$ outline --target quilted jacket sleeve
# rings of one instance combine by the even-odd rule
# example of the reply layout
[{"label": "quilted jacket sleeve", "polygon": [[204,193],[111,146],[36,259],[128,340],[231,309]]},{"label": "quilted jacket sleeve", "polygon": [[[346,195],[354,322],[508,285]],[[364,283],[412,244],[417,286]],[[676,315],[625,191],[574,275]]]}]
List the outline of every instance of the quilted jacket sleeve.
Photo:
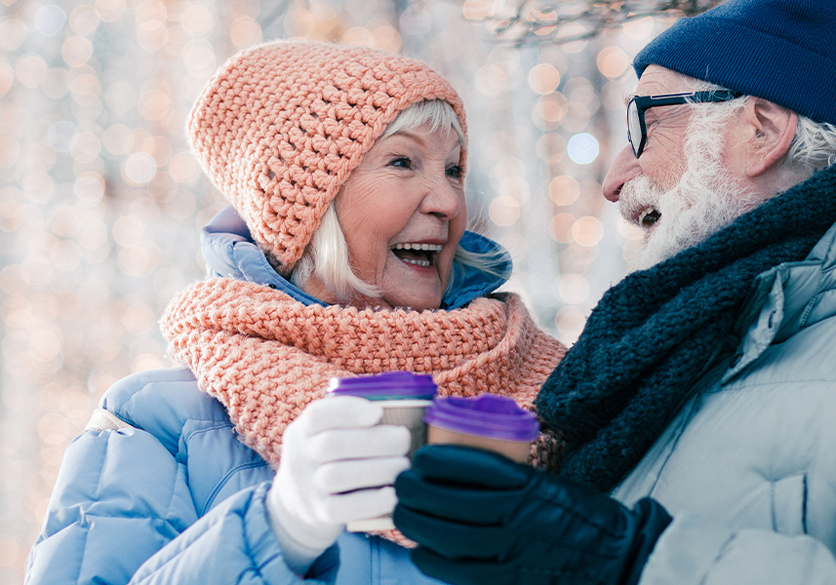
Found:
[{"label": "quilted jacket sleeve", "polygon": [[181,368],[138,373],[119,381],[106,393],[87,430],[66,449],[41,532],[29,556],[25,585],[113,585],[161,583],[183,585],[244,583],[282,585],[309,582],[334,582],[338,562],[337,546],[330,549],[310,568],[307,582],[286,566],[279,546],[270,529],[264,499],[273,474],[266,462],[236,439],[226,412],[218,402],[198,390],[191,372]]},{"label": "quilted jacket sleeve", "polygon": [[[151,434],[133,428],[112,431],[85,432],[68,448],[50,503],[42,532],[30,555],[26,584],[33,585],[176,583],[180,585],[248,583],[278,585],[304,582],[286,566],[278,544],[269,528],[264,501],[269,482],[239,491],[198,519],[188,487],[185,469]],[[331,548],[312,568],[309,577],[333,581],[337,563],[336,548]]]},{"label": "quilted jacket sleeve", "polygon": [[128,582],[138,566],[197,519],[182,470],[168,451],[150,434],[134,429],[116,431],[85,432],[67,448],[49,505],[43,528],[30,556],[26,582],[30,585],[84,583],[123,584]]},{"label": "quilted jacket sleeve", "polygon": [[139,569],[131,581],[131,585],[173,584],[280,584],[333,582],[338,564],[336,546],[329,549],[312,567],[307,579],[301,579],[288,568],[268,524],[265,498],[269,483],[263,483],[255,488],[244,490],[229,498],[154,556]]}]

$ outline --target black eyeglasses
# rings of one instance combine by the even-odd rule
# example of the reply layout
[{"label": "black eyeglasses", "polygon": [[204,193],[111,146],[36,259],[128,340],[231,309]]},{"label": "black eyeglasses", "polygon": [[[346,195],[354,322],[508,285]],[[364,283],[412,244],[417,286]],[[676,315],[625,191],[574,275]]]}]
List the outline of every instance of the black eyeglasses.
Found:
[{"label": "black eyeglasses", "polygon": [[743,94],[729,90],[712,90],[695,92],[649,96],[634,96],[627,105],[627,115],[628,139],[632,147],[635,157],[639,158],[643,151],[647,141],[647,132],[645,120],[645,111],[651,107],[676,105],[690,103],[703,103],[728,101],[742,96]]}]

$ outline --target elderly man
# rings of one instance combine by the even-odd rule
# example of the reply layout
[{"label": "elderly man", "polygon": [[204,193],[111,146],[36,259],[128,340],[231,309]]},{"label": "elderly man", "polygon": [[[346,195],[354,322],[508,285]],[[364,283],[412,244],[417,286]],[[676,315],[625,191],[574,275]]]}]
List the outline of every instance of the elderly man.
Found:
[{"label": "elderly man", "polygon": [[411,470],[399,476],[395,524],[419,545],[412,558],[428,574],[456,584],[793,584],[836,583],[836,199],[836,72],[836,3],[831,0],[732,0],[699,16],[681,20],[649,44],[634,60],[639,83],[627,106],[629,145],[619,153],[603,184],[605,197],[617,203],[623,216],[647,230],[635,270],[608,292],[592,313],[583,333],[542,389],[536,403],[544,426],[562,432],[568,446],[560,476],[548,475],[489,453],[461,447],[432,446],[420,451]]}]

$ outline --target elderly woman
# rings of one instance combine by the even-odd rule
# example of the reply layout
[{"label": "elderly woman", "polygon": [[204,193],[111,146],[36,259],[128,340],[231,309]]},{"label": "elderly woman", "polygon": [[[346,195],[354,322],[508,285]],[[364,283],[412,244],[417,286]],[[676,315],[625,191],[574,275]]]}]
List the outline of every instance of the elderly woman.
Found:
[{"label": "elderly woman", "polygon": [[[563,346],[538,330],[517,296],[492,294],[510,269],[506,254],[494,242],[467,231],[464,191],[466,129],[461,101],[448,82],[422,63],[373,50],[303,42],[273,42],[239,53],[222,67],[196,102],[187,127],[191,144],[206,173],[231,204],[203,230],[203,246],[210,277],[188,288],[169,305],[162,322],[171,355],[182,368],[139,373],[120,381],[105,394],[85,433],[68,448],[42,530],[30,557],[26,583],[56,585],[68,583],[287,584],[311,580],[344,583],[430,583],[409,561],[408,543],[398,532],[348,533],[345,523],[390,512],[395,504],[392,481],[408,465],[409,434],[402,426],[378,425],[382,411],[373,402],[354,397],[322,399],[329,379],[398,370],[432,374],[442,395],[504,394],[530,409],[535,392],[562,356]],[[531,450],[533,461],[549,461],[554,444],[543,440]]]}]

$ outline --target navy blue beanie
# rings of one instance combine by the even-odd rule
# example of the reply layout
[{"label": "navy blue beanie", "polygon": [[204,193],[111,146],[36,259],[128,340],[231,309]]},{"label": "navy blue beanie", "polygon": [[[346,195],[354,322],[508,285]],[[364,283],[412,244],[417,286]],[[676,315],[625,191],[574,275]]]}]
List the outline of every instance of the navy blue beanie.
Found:
[{"label": "navy blue beanie", "polygon": [[653,64],[746,94],[763,98],[820,122],[836,123],[836,0],[731,0],[698,16],[680,19],[646,46],[635,58],[634,67],[639,79],[647,66]]}]

